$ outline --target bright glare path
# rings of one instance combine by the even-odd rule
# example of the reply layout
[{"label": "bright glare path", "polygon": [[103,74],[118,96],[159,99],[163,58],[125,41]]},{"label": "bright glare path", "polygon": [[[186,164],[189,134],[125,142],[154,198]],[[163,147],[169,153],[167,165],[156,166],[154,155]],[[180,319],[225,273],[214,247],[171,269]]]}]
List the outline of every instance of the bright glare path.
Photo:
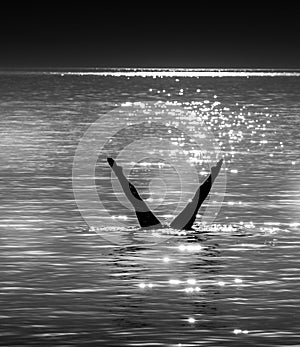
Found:
[{"label": "bright glare path", "polygon": [[161,70],[157,69],[153,70],[145,70],[133,71],[124,69],[120,71],[116,70],[100,71],[53,71],[45,74],[62,75],[74,75],[85,76],[90,75],[99,76],[130,77],[285,77],[283,76],[290,77],[294,76],[296,77],[300,76],[300,72],[286,71],[279,71],[269,70],[265,71],[257,70],[224,70],[220,69],[210,70],[188,70],[190,69],[182,70]]}]

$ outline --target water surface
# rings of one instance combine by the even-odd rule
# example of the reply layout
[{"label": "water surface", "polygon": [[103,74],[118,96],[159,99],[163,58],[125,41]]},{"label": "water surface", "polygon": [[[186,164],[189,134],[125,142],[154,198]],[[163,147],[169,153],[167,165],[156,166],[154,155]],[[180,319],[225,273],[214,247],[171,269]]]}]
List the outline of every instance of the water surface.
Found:
[{"label": "water surface", "polygon": [[[194,77],[150,75],[146,76],[120,75],[50,73],[30,73],[0,74],[1,185],[0,224],[1,253],[0,330],[1,344],[5,346],[35,345],[138,346],[297,346],[300,340],[298,323],[300,319],[299,276],[300,175],[299,171],[300,81],[298,76],[276,76]],[[127,102],[160,101],[180,102],[185,107],[193,106],[199,116],[220,140],[226,153],[227,185],[224,203],[213,225],[197,235],[176,236],[156,245],[135,244],[127,247],[113,246],[89,229],[77,208],[72,189],[72,163],[78,143],[88,127],[102,115]],[[114,232],[127,235],[134,220],[129,218],[128,223]],[[168,203],[175,197],[170,195]]]}]

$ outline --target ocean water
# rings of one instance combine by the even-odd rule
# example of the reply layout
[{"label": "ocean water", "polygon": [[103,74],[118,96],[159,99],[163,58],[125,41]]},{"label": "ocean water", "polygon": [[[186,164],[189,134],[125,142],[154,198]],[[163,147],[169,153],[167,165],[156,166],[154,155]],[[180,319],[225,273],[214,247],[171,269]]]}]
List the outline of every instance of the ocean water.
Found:
[{"label": "ocean water", "polygon": [[[0,150],[1,166],[0,223],[0,346],[289,346],[300,346],[300,275],[300,162],[299,158],[300,148],[300,78],[298,72],[250,71],[134,70],[4,72],[0,74]],[[114,110],[124,105],[142,104],[147,102],[176,104],[194,113],[193,122],[208,127],[216,140],[225,158],[226,194],[213,224],[201,225],[201,210],[197,222],[197,232],[186,235],[171,235],[153,244],[143,243],[144,234],[138,229],[133,212],[123,207],[111,222],[113,227],[109,227],[109,218],[101,218],[105,211],[93,211],[104,224],[101,232],[86,223],[76,201],[72,184],[72,171],[74,158],[78,144],[91,125],[105,115],[112,114],[111,120],[103,131],[119,124],[113,117]],[[151,186],[154,199],[164,186],[167,193],[156,212],[162,218],[173,211],[181,186],[176,185],[176,177],[166,175]],[[157,179],[155,171],[147,171],[147,182],[132,170],[132,178],[147,199],[147,186],[152,175]],[[111,244],[111,236],[127,241],[120,244]],[[124,142],[135,143],[129,132]],[[110,194],[100,190],[99,195],[104,194],[109,201]],[[120,216],[119,226],[114,226]]]}]

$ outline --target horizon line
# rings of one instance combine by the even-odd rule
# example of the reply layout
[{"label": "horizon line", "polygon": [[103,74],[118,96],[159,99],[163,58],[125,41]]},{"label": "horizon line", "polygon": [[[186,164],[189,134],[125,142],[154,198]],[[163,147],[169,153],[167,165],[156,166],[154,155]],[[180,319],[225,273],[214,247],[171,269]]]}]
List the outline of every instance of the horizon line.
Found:
[{"label": "horizon line", "polygon": [[150,67],[146,68],[136,67],[114,67],[110,68],[106,67],[38,67],[34,68],[0,68],[0,74],[28,74],[41,75],[80,76],[101,76],[124,77],[207,77],[300,77],[300,69],[259,68],[187,68],[177,67],[179,68],[169,67],[156,68]]}]

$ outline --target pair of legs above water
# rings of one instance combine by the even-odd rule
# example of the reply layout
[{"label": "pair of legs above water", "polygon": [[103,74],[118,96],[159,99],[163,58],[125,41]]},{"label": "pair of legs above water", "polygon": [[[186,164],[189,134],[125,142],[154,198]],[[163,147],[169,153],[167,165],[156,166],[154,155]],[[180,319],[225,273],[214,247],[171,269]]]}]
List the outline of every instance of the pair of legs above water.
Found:
[{"label": "pair of legs above water", "polygon": [[[108,163],[117,177],[126,196],[134,208],[139,223],[142,228],[163,228],[159,220],[149,208],[147,204],[143,200],[134,186],[126,177],[121,166],[117,165],[116,161],[111,158],[107,158]],[[219,173],[224,159],[220,159],[216,165],[211,168],[211,172],[204,182],[199,187],[191,201],[190,201],[175,219],[171,222],[170,227],[175,229],[186,230],[191,230],[197,214],[202,204],[208,195],[212,186],[212,185]]]}]

